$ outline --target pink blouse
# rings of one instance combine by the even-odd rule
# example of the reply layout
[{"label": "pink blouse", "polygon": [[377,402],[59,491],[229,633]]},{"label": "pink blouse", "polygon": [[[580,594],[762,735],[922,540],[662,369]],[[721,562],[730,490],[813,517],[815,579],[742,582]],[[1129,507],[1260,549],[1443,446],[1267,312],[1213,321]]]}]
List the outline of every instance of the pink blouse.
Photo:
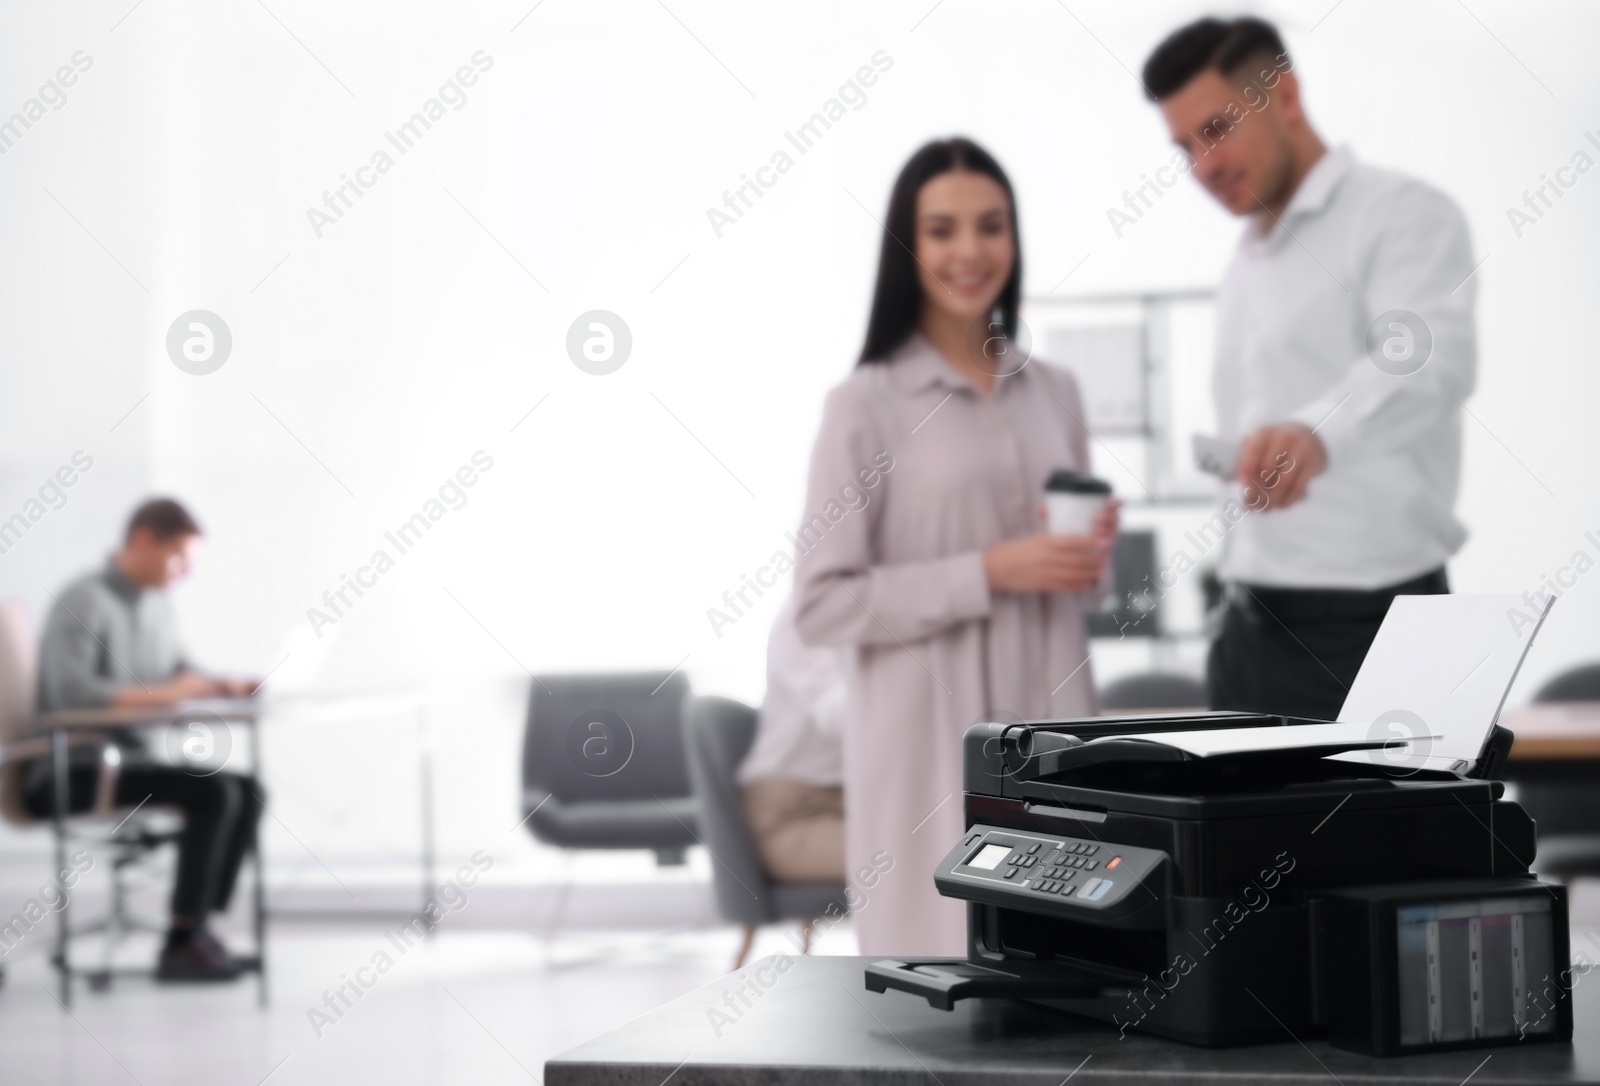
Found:
[{"label": "pink blouse", "polygon": [[828,395],[810,466],[802,552],[796,564],[797,625],[805,641],[854,647],[844,723],[847,858],[854,883],[857,938],[865,954],[965,954],[965,908],[934,890],[933,869],[963,832],[960,737],[977,720],[1088,716],[1095,712],[1085,617],[1106,594],[1107,579],[1082,593],[991,593],[981,555],[993,543],[1042,531],[1043,486],[1053,469],[1089,470],[1088,439],[1077,383],[1069,373],[1034,359],[985,394],[920,336],[915,336],[886,363],[860,366]]}]

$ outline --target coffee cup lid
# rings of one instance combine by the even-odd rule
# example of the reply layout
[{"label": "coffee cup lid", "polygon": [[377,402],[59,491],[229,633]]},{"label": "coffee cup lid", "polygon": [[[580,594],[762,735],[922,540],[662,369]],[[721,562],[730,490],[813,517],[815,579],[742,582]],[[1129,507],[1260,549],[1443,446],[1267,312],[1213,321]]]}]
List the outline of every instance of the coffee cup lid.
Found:
[{"label": "coffee cup lid", "polygon": [[1064,469],[1058,469],[1052,473],[1047,482],[1045,489],[1051,492],[1103,495],[1112,494],[1112,487],[1105,481],[1095,477]]}]

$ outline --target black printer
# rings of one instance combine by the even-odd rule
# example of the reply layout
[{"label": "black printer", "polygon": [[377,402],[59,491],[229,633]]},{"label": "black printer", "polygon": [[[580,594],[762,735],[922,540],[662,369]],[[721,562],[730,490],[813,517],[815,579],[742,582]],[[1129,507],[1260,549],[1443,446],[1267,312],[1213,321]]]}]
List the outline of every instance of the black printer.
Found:
[{"label": "black printer", "polygon": [[[1493,725],[1477,759],[1439,767],[1340,760],[1329,755],[1384,746],[1351,738],[1349,726],[1244,714],[1206,713],[973,725],[964,736],[965,831],[934,874],[939,893],[968,902],[968,951],[965,961],[887,960],[868,966],[867,988],[915,993],[942,1009],[965,997],[1020,999],[1194,1044],[1214,1046],[1324,1037],[1337,1045],[1377,1055],[1571,1038],[1567,894],[1528,873],[1535,851],[1534,822],[1504,795],[1499,778],[1513,736]],[[1266,729],[1256,737],[1301,736],[1292,746],[1207,751],[1204,733],[1250,736],[1241,729]],[[1168,746],[1162,735],[1188,738]]]}]

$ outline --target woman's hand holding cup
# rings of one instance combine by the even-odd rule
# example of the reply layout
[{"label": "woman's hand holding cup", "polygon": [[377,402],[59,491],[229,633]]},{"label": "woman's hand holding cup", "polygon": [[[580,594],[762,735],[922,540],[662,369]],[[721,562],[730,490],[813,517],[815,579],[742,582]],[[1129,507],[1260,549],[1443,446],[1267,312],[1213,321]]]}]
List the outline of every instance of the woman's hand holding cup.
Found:
[{"label": "woman's hand holding cup", "polygon": [[1092,537],[1107,542],[1109,550],[1114,544],[1120,528],[1120,511],[1122,500],[1111,496],[1093,516],[1091,533]]},{"label": "woman's hand holding cup", "polygon": [[1064,471],[1055,473],[1047,486],[1046,499],[1042,512],[1050,530],[997,544],[982,553],[990,590],[1015,593],[1078,591],[1092,586],[1105,572],[1119,528],[1121,502],[1102,481]]},{"label": "woman's hand holding cup", "polygon": [[1077,591],[1091,586],[1103,572],[1110,555],[1110,540],[1095,535],[1083,536],[1056,534],[1045,532],[1006,541],[987,548],[982,554],[990,590],[1019,593]]}]

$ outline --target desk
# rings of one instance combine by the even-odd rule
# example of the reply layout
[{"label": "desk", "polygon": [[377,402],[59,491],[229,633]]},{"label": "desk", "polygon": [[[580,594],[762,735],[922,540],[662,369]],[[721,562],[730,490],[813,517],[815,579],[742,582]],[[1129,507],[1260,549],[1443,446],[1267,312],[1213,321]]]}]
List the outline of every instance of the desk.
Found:
[{"label": "desk", "polygon": [[[324,709],[335,706],[345,710],[370,711],[377,705],[397,700],[416,707],[419,765],[421,891],[417,910],[364,911],[360,916],[411,916],[424,909],[438,891],[435,881],[436,854],[433,791],[433,751],[425,699],[412,689],[380,694],[361,692],[300,693],[260,699],[199,699],[163,706],[63,710],[41,715],[36,723],[51,734],[51,747],[26,751],[26,756],[47,755],[72,732],[91,732],[157,727],[193,719],[216,723],[248,725],[249,770],[265,783],[259,722],[290,706]],[[254,933],[255,949],[264,964],[259,974],[261,1002],[266,1002],[264,938],[266,913],[264,867],[260,842],[252,854]],[[325,911],[278,908],[276,914],[328,915]],[[63,973],[64,1000],[70,999],[70,978]],[[224,768],[233,768],[233,756],[224,759]],[[336,913],[342,918],[352,915],[347,910]]]},{"label": "desk", "polygon": [[1499,723],[1517,736],[1509,757],[1515,761],[1580,760],[1600,760],[1600,702],[1534,704],[1504,713]]},{"label": "desk", "polygon": [[[432,734],[424,696],[417,690],[406,689],[377,693],[360,691],[301,693],[254,699],[204,699],[187,701],[168,706],[63,710],[41,716],[40,727],[87,731],[167,725],[189,714],[207,715],[222,722],[249,724],[250,768],[264,782],[258,723],[289,707],[316,710],[338,709],[367,715],[397,704],[415,708],[418,746],[420,899],[416,910],[423,910],[438,891],[435,875],[437,850],[433,782],[434,772]],[[278,915],[348,918],[353,915],[371,917],[414,916],[413,910],[384,910],[356,913],[351,910],[280,909]]]},{"label": "desk", "polygon": [[1538,826],[1539,854],[1535,867],[1544,873],[1565,879],[1600,873],[1600,770],[1600,702],[1535,704],[1505,713],[1500,722],[1516,736],[1503,777],[1515,786],[1517,801]]},{"label": "desk", "polygon": [[[1332,1048],[1322,1041],[1209,1050],[1133,1033],[1120,1040],[1115,1028],[1039,1007],[1001,1001],[964,1001],[952,1012],[938,1011],[906,993],[871,994],[863,986],[864,957],[800,957],[786,975],[771,973],[772,957],[726,976],[545,1063],[545,1086],[658,1086],[669,1078],[686,1086],[750,1083],[820,1086],[831,1083],[954,1086],[980,1082],[1058,1086],[1070,1077],[1070,1086],[1203,1083],[1233,1086],[1276,1083],[1428,1083],[1443,1086],[1518,1083],[1600,1083],[1600,983],[1576,985],[1576,1040],[1571,1044],[1531,1044],[1379,1060]],[[734,993],[744,984],[756,989],[758,974],[771,982],[745,1011]],[[717,1035],[707,1013],[714,1008],[725,1015],[743,1012]]]},{"label": "desk", "polygon": [[64,728],[89,730],[144,727],[171,723],[188,714],[211,714],[226,722],[255,723],[262,714],[262,704],[252,699],[234,699],[220,698],[192,700],[172,704],[121,708],[111,707],[59,710],[42,714],[37,721],[40,727],[50,729]]}]

